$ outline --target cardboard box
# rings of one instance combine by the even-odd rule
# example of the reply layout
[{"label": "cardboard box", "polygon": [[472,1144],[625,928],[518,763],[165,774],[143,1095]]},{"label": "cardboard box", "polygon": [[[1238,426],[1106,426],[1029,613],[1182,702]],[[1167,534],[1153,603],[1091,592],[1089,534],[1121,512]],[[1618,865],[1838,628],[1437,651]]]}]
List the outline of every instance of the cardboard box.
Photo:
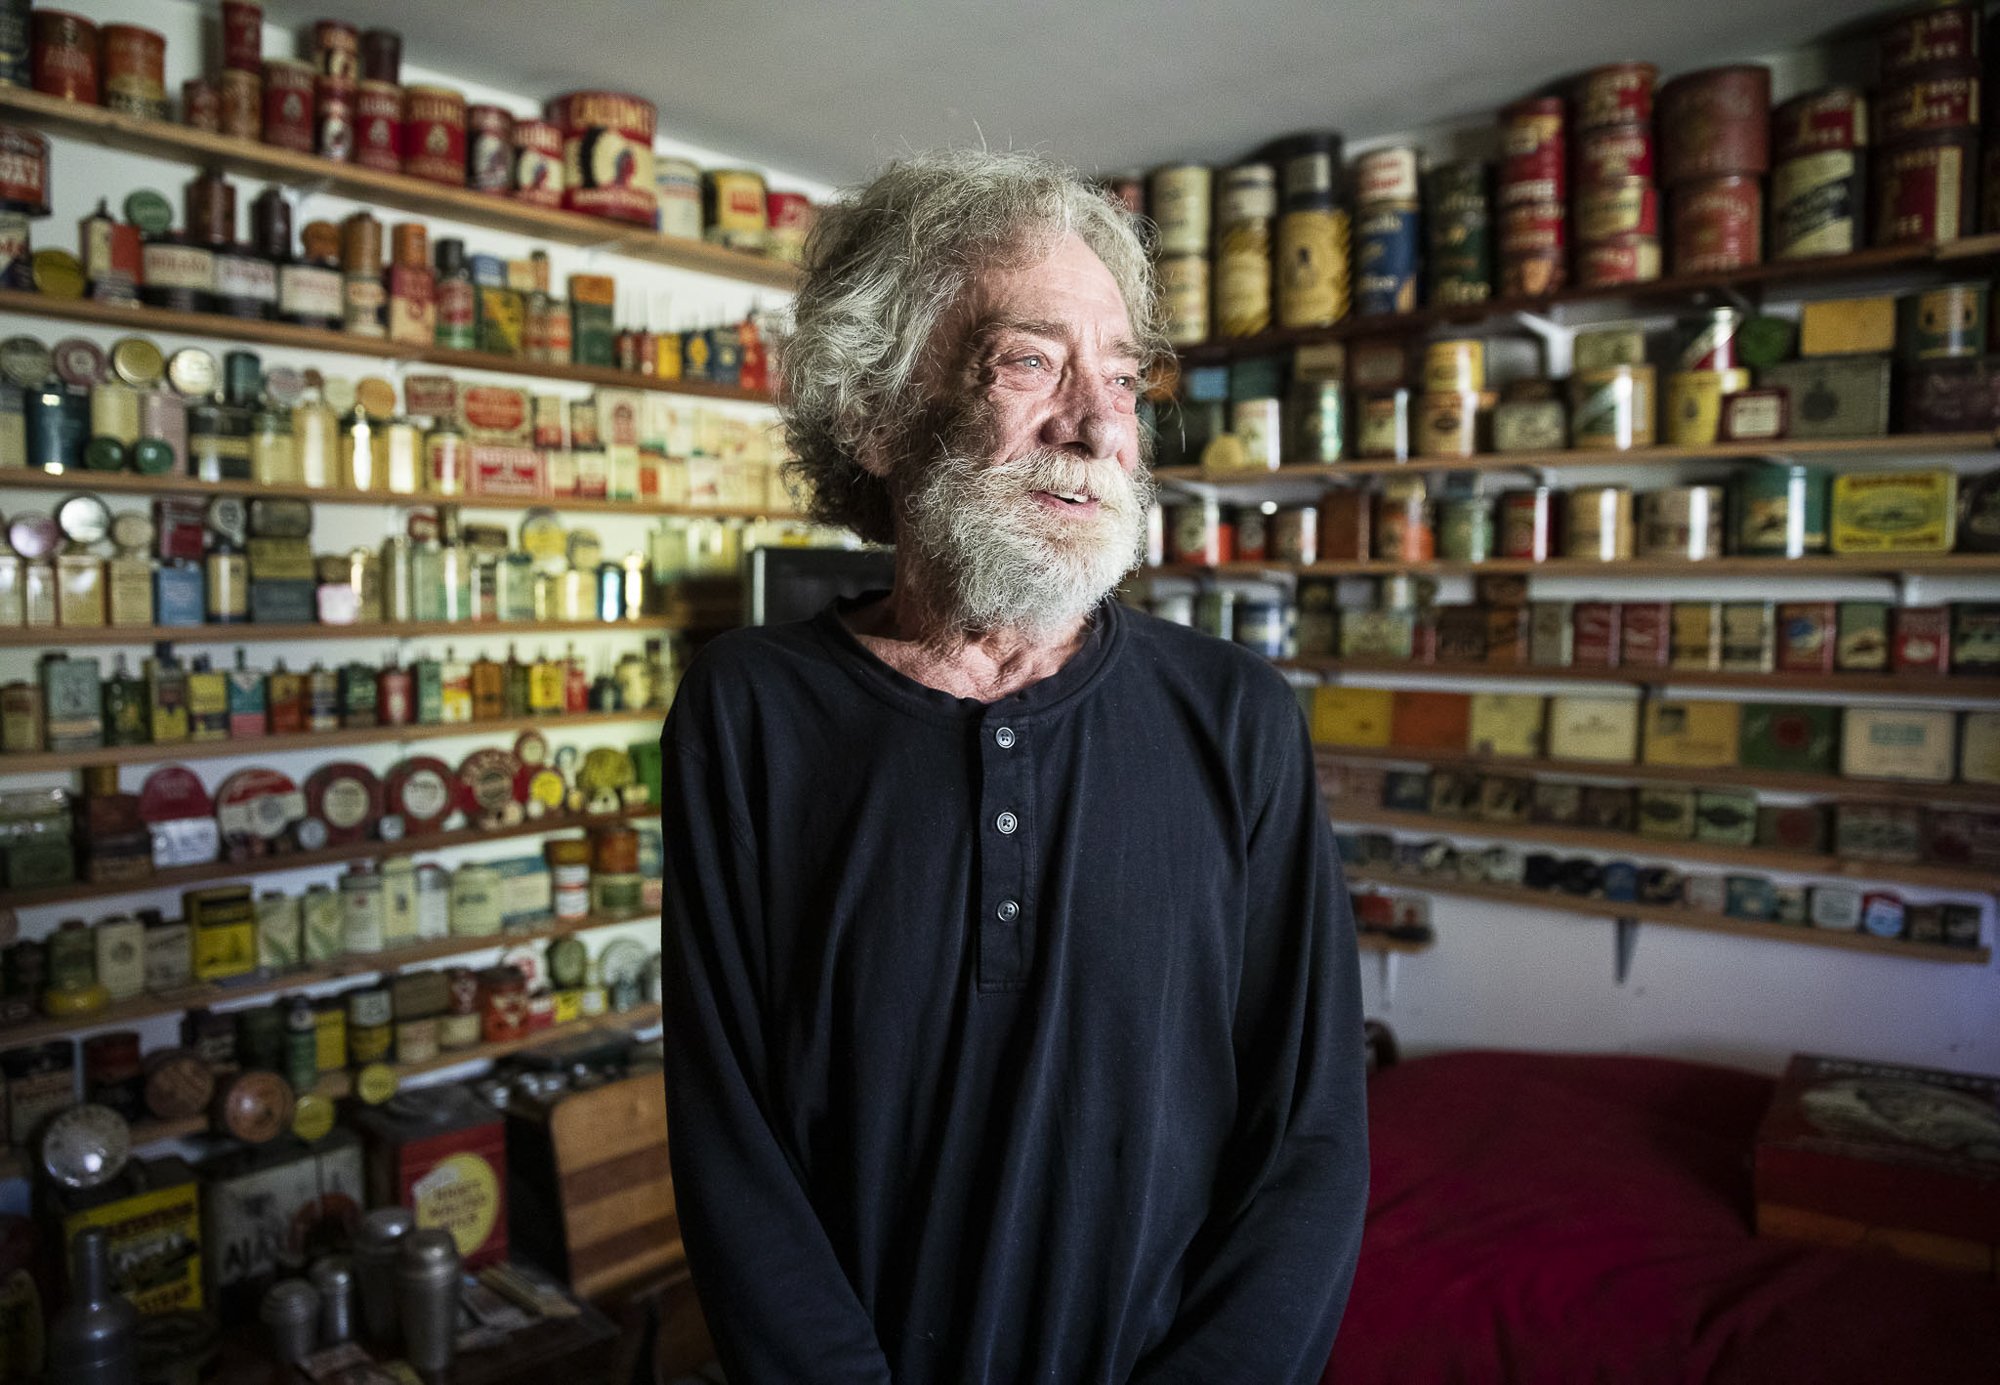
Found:
[{"label": "cardboard box", "polygon": [[1813,1055],[1795,1055],[1780,1081],[1758,1131],[1753,1154],[1757,1234],[1837,1245],[1876,1245],[1913,1259],[1989,1275],[2000,1269],[2000,1164],[1990,1154],[2000,1143],[2000,1078]]},{"label": "cardboard box", "polygon": [[1546,699],[1538,695],[1480,693],[1472,695],[1467,748],[1474,754],[1501,757],[1539,757],[1543,752]]},{"label": "cardboard box", "polygon": [[1359,747],[1388,747],[1391,743],[1394,693],[1388,689],[1354,687],[1339,685],[1322,685],[1314,690],[1312,727],[1314,741],[1320,744]]},{"label": "cardboard box", "polygon": [[1694,700],[1659,700],[1648,702],[1646,710],[1643,762],[1652,765],[1704,768],[1730,767],[1736,765],[1740,735],[1740,705],[1733,702]]},{"label": "cardboard box", "polygon": [[1637,760],[1640,702],[1634,698],[1559,695],[1550,700],[1549,756],[1554,759],[1630,764]]},{"label": "cardboard box", "polygon": [[1848,708],[1842,720],[1841,773],[1850,777],[1944,783],[1949,781],[1954,767],[1955,713],[1947,709],[1908,709]]}]

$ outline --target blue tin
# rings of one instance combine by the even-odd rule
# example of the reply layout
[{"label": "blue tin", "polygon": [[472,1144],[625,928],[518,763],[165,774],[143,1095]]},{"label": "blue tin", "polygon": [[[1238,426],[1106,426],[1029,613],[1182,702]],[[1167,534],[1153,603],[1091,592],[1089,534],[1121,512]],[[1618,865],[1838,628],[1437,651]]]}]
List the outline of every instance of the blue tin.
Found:
[{"label": "blue tin", "polygon": [[202,569],[198,565],[170,562],[160,565],[154,572],[155,622],[163,626],[201,626],[206,620],[205,585]]},{"label": "blue tin", "polygon": [[1638,894],[1638,870],[1631,862],[1613,861],[1604,864],[1601,882],[1603,897],[1608,901],[1636,901]]},{"label": "blue tin", "polygon": [[1355,223],[1355,245],[1354,312],[1361,317],[1413,312],[1418,305],[1419,243],[1420,213],[1413,209],[1369,209],[1359,214]]},{"label": "blue tin", "polygon": [[468,266],[473,283],[481,287],[506,287],[508,282],[506,261],[500,256],[482,253],[468,256]]}]

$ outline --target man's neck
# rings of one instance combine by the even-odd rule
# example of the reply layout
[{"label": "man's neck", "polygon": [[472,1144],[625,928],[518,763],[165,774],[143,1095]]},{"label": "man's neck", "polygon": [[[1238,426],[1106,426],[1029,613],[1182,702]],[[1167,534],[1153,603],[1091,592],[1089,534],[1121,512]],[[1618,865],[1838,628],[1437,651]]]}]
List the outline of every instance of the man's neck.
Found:
[{"label": "man's neck", "polygon": [[1082,645],[1087,620],[1080,617],[1055,632],[1004,627],[975,631],[959,629],[905,582],[900,570],[895,584],[885,600],[845,615],[846,626],[869,651],[899,673],[923,685],[962,698],[990,703],[1008,697],[1056,673]]}]

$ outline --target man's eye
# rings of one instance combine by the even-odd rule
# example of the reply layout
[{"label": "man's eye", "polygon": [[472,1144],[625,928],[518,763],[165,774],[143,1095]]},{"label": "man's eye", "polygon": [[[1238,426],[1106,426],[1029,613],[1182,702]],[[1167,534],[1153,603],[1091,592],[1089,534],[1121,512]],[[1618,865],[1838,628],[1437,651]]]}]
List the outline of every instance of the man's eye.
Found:
[{"label": "man's eye", "polygon": [[1030,353],[1017,359],[1017,364],[1039,369],[1046,363],[1045,357],[1039,354]]}]

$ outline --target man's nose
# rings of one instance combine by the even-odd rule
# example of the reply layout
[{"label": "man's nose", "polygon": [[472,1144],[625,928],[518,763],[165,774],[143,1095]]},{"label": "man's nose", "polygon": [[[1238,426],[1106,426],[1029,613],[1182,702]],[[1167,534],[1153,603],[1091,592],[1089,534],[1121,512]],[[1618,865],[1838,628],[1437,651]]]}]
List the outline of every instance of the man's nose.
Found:
[{"label": "man's nose", "polygon": [[[1047,446],[1091,459],[1119,455],[1126,431],[1115,385],[1085,378],[1075,378],[1065,384],[1044,427],[1042,441]],[[1121,465],[1131,470],[1130,459],[1121,458]]]}]

